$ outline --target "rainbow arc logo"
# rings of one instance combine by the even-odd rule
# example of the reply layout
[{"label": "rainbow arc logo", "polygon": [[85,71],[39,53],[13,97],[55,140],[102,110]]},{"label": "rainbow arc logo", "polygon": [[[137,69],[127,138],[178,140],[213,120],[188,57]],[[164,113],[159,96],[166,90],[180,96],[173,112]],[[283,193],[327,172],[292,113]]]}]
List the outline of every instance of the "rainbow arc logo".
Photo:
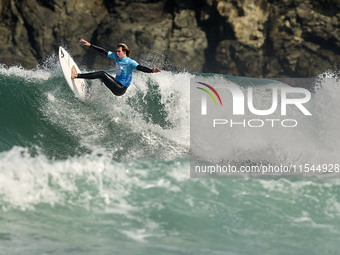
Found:
[{"label": "rainbow arc logo", "polygon": [[[222,107],[222,102],[220,97],[216,90],[211,86],[205,83],[200,82],[196,82],[198,83],[205,86],[211,90],[217,97],[218,98],[221,105]],[[217,103],[214,97],[211,92],[210,92],[206,89],[199,87],[197,87],[197,88],[206,92],[213,100],[215,104],[216,106],[217,104]]]},{"label": "rainbow arc logo", "polygon": [[[206,115],[207,113],[207,108],[206,95],[202,95],[202,99],[201,110],[202,115]],[[211,90],[217,97],[222,107],[222,102],[220,97],[216,90],[211,86],[205,83],[200,82],[196,82],[198,83],[205,86]],[[217,103],[213,95],[209,90],[199,87],[197,87],[197,88],[206,92],[213,100],[216,106],[217,106]]]}]

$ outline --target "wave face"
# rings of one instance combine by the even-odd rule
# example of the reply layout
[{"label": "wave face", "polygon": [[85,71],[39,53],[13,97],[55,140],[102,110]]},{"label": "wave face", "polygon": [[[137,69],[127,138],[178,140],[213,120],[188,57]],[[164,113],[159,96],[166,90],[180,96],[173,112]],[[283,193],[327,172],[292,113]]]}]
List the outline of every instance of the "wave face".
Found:
[{"label": "wave face", "polygon": [[[7,254],[189,254],[308,254],[337,253],[340,230],[336,227],[340,222],[339,178],[264,179],[189,179],[190,158],[190,78],[204,77],[212,80],[218,78],[230,82],[233,78],[229,76],[163,72],[155,75],[135,73],[133,83],[124,97],[115,97],[98,80],[91,83],[92,97],[89,102],[83,103],[76,99],[68,88],[58,64],[52,64],[47,68],[28,70],[17,67],[7,68],[0,65],[0,234],[0,253]],[[261,131],[249,145],[244,142],[245,154],[240,153],[240,142],[230,143],[228,151],[237,159],[244,160],[246,155],[254,162],[262,159],[265,151],[275,149],[276,159],[305,159],[312,155],[322,160],[339,155],[339,119],[338,80],[326,78],[320,78],[321,84],[313,94],[313,120],[300,120],[305,131],[299,135],[308,151],[295,141],[297,137],[276,138],[265,130]],[[265,96],[265,80],[242,78],[245,83],[251,83]],[[266,107],[268,102],[257,102]],[[258,146],[256,150],[251,150],[252,146]]]},{"label": "wave face", "polygon": [[133,86],[124,97],[114,97],[98,80],[92,83],[92,101],[85,103],[79,102],[70,91],[58,66],[53,69],[35,70],[25,70],[18,68],[2,69],[0,73],[2,84],[0,98],[2,107],[1,116],[2,123],[0,133],[1,144],[0,151],[8,150],[14,146],[38,148],[46,155],[56,158],[83,153],[91,152],[98,149],[102,149],[113,154],[114,159],[121,160],[143,159],[148,158],[170,159],[185,156],[188,148],[189,126],[188,87],[182,80],[189,80],[191,74],[179,74],[165,73],[152,79],[146,74],[137,74]]}]

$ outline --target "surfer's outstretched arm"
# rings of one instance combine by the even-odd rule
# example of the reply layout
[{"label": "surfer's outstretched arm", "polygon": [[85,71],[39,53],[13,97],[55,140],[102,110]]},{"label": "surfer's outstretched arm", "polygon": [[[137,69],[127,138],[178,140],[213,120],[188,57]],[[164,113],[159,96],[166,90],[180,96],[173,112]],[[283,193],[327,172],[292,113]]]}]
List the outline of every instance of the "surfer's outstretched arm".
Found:
[{"label": "surfer's outstretched arm", "polygon": [[85,46],[88,46],[93,48],[97,50],[97,51],[106,55],[108,54],[108,51],[103,48],[97,46],[92,44],[87,41],[83,39],[81,39],[80,42],[83,42]]},{"label": "surfer's outstretched arm", "polygon": [[139,65],[135,68],[139,71],[141,71],[147,73],[154,73],[161,72],[161,71],[160,69],[155,67],[156,68],[151,69],[147,67]]}]

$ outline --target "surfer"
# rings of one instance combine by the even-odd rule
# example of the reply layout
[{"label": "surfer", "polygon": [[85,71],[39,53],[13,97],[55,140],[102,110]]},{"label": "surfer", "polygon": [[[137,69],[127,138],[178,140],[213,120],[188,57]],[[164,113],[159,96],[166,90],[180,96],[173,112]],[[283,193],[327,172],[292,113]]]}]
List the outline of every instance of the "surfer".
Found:
[{"label": "surfer", "polygon": [[147,67],[139,65],[138,63],[130,58],[130,51],[128,47],[123,43],[119,43],[116,48],[116,52],[108,51],[100,47],[94,45],[83,39],[79,42],[83,42],[85,46],[93,48],[99,52],[105,54],[109,57],[114,59],[116,64],[116,78],[110,75],[104,71],[100,71],[88,73],[77,73],[75,66],[72,66],[72,71],[71,78],[74,79],[78,78],[85,79],[100,79],[111,91],[114,95],[119,96],[123,95],[132,82],[132,75],[134,69],[147,73],[157,73],[161,70],[155,67],[151,69]]}]

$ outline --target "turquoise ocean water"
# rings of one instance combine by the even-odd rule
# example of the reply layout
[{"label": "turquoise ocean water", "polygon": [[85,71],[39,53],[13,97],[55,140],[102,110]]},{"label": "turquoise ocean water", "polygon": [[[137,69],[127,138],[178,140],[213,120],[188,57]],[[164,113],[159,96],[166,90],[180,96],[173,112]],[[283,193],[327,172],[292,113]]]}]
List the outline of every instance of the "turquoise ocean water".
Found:
[{"label": "turquoise ocean water", "polygon": [[[201,75],[197,74],[164,72],[153,75],[135,72],[134,81],[124,97],[115,97],[97,81],[92,82],[92,99],[84,104],[75,98],[66,84],[60,66],[56,63],[32,70],[15,67],[0,67],[0,254],[219,254],[237,255],[258,254],[339,254],[340,226],[340,180],[335,176],[328,178],[251,178],[191,179],[189,175],[190,158],[189,154],[190,140],[190,79]],[[320,88],[313,93],[313,111],[318,120],[314,123],[303,123],[305,130],[302,143],[294,143],[295,138],[278,138],[278,143],[266,132],[258,135],[255,141],[258,147],[254,150],[246,150],[252,161],[261,160],[262,154],[255,151],[275,150],[271,157],[293,159],[302,162],[312,157],[327,161],[330,157],[339,161],[339,127],[340,121],[339,82],[333,79],[322,78]],[[241,152],[240,144],[230,143],[229,157],[236,151]],[[208,77],[229,80],[228,76],[208,75]],[[236,152],[235,156],[241,161],[245,154]],[[261,79],[254,86],[261,87]]]}]

